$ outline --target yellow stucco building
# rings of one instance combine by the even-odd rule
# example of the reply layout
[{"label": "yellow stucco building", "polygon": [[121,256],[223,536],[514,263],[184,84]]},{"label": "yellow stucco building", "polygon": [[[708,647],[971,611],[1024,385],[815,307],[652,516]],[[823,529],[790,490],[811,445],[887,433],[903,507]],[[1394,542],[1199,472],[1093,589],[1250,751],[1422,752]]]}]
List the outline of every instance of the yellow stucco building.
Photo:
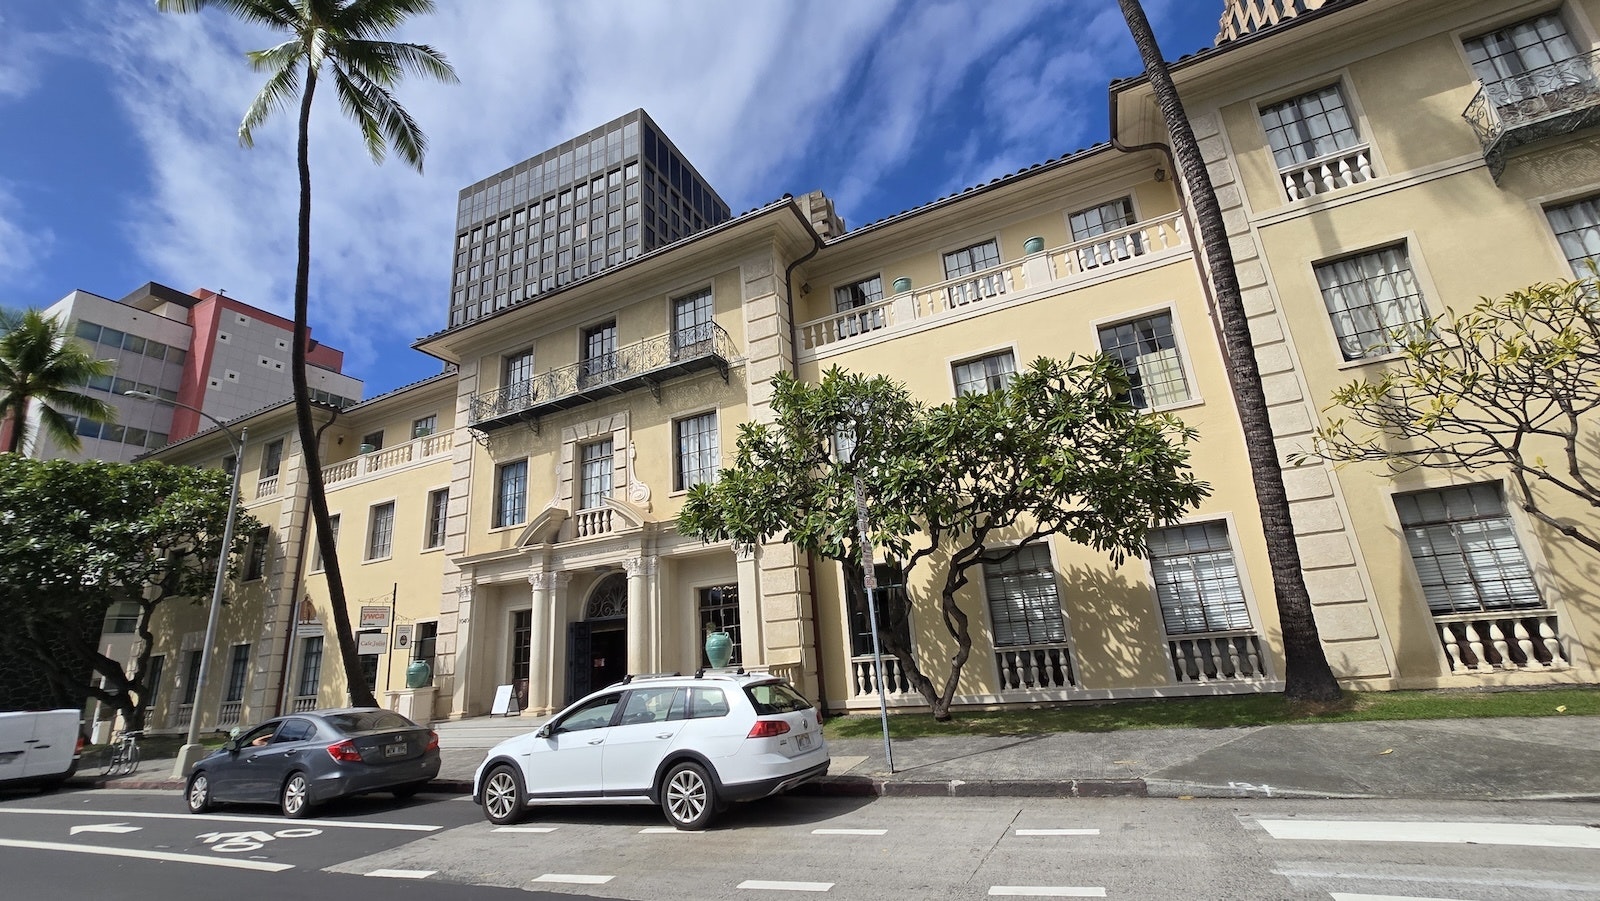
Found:
[{"label": "yellow stucco building", "polygon": [[[708,545],[673,528],[686,490],[731,462],[739,424],[769,419],[768,380],[782,370],[813,380],[831,366],[892,376],[930,403],[993,387],[1037,356],[1109,351],[1137,374],[1140,406],[1175,413],[1200,433],[1192,466],[1214,491],[1182,524],[1153,532],[1149,557],[1120,564],[1061,538],[986,571],[960,597],[976,641],[955,698],[959,706],[1278,690],[1282,683],[1281,636],[1249,468],[1192,231],[1150,89],[1141,77],[1111,85],[1112,140],[848,232],[823,194],[784,198],[601,272],[482,313],[416,343],[447,371],[337,413],[321,436],[350,606],[392,610],[369,656],[379,697],[423,719],[483,715],[504,684],[527,710],[544,713],[627,673],[694,670],[708,629],[733,633],[738,664],[781,671],[834,712],[876,707],[877,674],[859,602],[847,598],[838,566],[785,546]],[[1281,457],[1305,448],[1335,387],[1393,362],[1381,345],[1390,329],[1535,282],[1564,277],[1600,253],[1599,0],[1231,0],[1217,45],[1173,66],[1223,208]],[[1595,682],[1600,624],[1594,554],[1520,514],[1492,472],[1389,475],[1368,467],[1283,464],[1316,622],[1335,672],[1346,686],[1379,688]],[[188,698],[205,612],[169,604],[157,629],[166,674],[150,727],[178,728],[195,709],[224,723],[345,700],[288,404],[245,417],[244,506],[267,526],[225,613],[206,698]],[[907,629],[920,660],[940,661],[952,648],[935,609],[921,604]],[[214,430],[158,452],[167,461],[217,466],[230,444]],[[892,659],[882,678],[895,705],[920,705]],[[406,670],[418,656],[430,663],[431,685],[406,690]],[[1559,513],[1593,529],[1595,513],[1551,499]]]}]

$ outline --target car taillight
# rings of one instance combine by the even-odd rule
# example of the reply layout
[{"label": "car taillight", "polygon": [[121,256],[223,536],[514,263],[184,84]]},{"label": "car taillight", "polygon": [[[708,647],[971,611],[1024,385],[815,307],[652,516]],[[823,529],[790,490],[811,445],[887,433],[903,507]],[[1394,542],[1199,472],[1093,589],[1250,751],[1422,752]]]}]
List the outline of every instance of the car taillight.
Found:
[{"label": "car taillight", "polygon": [[790,732],[790,725],[782,720],[758,720],[753,726],[746,738],[765,738],[774,737]]},{"label": "car taillight", "polygon": [[87,743],[87,739],[81,733],[77,739],[74,755],[80,757]]},{"label": "car taillight", "polygon": [[429,730],[429,739],[426,746],[425,751],[433,751],[439,749],[439,737],[437,732],[433,730]]},{"label": "car taillight", "polygon": [[327,747],[327,751],[334,760],[340,762],[361,762],[362,758],[351,740],[346,740]]}]

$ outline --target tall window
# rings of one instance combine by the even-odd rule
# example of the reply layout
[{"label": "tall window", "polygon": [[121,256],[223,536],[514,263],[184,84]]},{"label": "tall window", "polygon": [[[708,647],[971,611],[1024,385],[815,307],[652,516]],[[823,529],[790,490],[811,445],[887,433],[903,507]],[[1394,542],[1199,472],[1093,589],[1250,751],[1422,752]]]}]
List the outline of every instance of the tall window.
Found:
[{"label": "tall window", "polygon": [[608,439],[603,441],[585,445],[581,449],[580,486],[580,509],[591,509],[601,506],[603,499],[610,495],[612,489],[613,451],[612,441]]},{"label": "tall window", "polygon": [[244,575],[244,580],[249,581],[263,579],[266,573],[266,566],[270,536],[270,527],[262,526],[253,533],[249,546]]},{"label": "tall window", "polygon": [[[728,633],[732,641],[733,654],[729,662],[729,666],[741,666],[743,661],[740,629],[738,588],[735,583],[716,587],[698,589],[699,613],[702,637],[714,631],[723,631]],[[705,659],[702,649],[702,663],[709,667],[709,660]]]},{"label": "tall window", "polygon": [[1157,596],[1167,634],[1173,636],[1250,629],[1251,621],[1232,551],[1227,526],[1223,521],[1152,529],[1147,537]]},{"label": "tall window", "polygon": [[1525,555],[1518,542],[1498,484],[1476,484],[1396,496],[1394,500],[1406,541],[1428,604],[1434,614],[1473,613],[1544,607]]},{"label": "tall window", "polygon": [[[1123,197],[1108,203],[1070,214],[1069,222],[1074,242],[1084,241],[1097,236],[1118,231],[1134,224],[1134,213],[1130,197]],[[1081,268],[1090,269],[1144,253],[1143,235],[1136,232],[1115,239],[1097,243],[1077,251]]]},{"label": "tall window", "polygon": [[366,560],[374,560],[390,557],[392,553],[394,518],[395,508],[394,501],[372,506],[369,521],[369,529],[367,539]]},{"label": "tall window", "polygon": [[580,369],[580,385],[603,384],[615,379],[616,353],[616,326],[614,321],[584,330]]},{"label": "tall window", "polygon": [[378,430],[363,436],[360,443],[366,450],[365,452],[370,453],[382,449],[384,445],[384,430]]},{"label": "tall window", "polygon": [[502,384],[508,404],[513,408],[527,403],[531,398],[534,358],[533,351],[529,349],[508,355],[503,359]]},{"label": "tall window", "polygon": [[412,428],[412,437],[415,438],[431,435],[437,430],[437,414],[432,414],[415,419]]},{"label": "tall window", "polygon": [[224,703],[241,702],[246,685],[249,666],[250,644],[238,644],[233,646],[224,698]]},{"label": "tall window", "polygon": [[1345,360],[1353,360],[1382,355],[1398,350],[1405,340],[1420,334],[1427,310],[1403,244],[1314,266],[1317,279]]},{"label": "tall window", "polygon": [[296,695],[302,697],[316,696],[319,692],[324,639],[320,636],[313,636],[302,639],[302,660]]},{"label": "tall window", "polygon": [[946,279],[953,279],[963,275],[986,270],[998,266],[1000,261],[997,242],[991,239],[942,255]]},{"label": "tall window", "polygon": [[1547,82],[1541,87],[1538,79],[1517,78],[1578,55],[1576,49],[1559,15],[1551,12],[1462,41],[1476,77],[1486,86],[1495,85],[1501,89],[1493,100],[1502,104],[1527,96],[1534,96],[1554,86],[1554,82]]},{"label": "tall window", "polygon": [[496,473],[495,503],[492,525],[497,528],[518,524],[524,521],[526,514],[528,464],[526,459],[500,465]]},{"label": "tall window", "polygon": [[1013,353],[1008,350],[952,365],[957,396],[988,393],[1004,389],[1016,372]]},{"label": "tall window", "polygon": [[[901,645],[909,647],[911,642],[909,628],[909,599],[906,592],[904,573],[898,561],[891,561],[874,565],[877,583],[873,605],[877,611],[880,646],[887,640],[885,636],[892,634]],[[847,591],[847,602],[852,656],[860,657],[873,653],[872,634],[872,621],[864,589],[851,585]]]},{"label": "tall window", "polygon": [[718,429],[715,411],[674,421],[676,467],[674,490],[685,490],[695,485],[715,481],[719,460]]},{"label": "tall window", "polygon": [[883,299],[883,293],[881,275],[875,275],[866,279],[835,288],[835,302],[836,312],[844,312],[875,303]]},{"label": "tall window", "polygon": [[1581,278],[1591,277],[1590,263],[1600,264],[1600,198],[1589,198],[1580,201],[1560,206],[1551,207],[1546,210],[1548,220],[1576,277]]},{"label": "tall window", "polygon": [[995,647],[1059,644],[1066,642],[1064,617],[1058,598],[1055,576],[1048,550],[1041,545],[1030,545],[1004,561],[984,563],[984,578]]},{"label": "tall window", "polygon": [[[376,689],[379,664],[379,655],[375,654],[360,655],[359,661],[363,680],[369,691]],[[358,633],[358,637],[363,634],[378,634],[378,630],[367,630]]]},{"label": "tall window", "polygon": [[425,537],[425,548],[434,548],[442,546],[445,539],[449,489],[443,488],[430,492],[427,499],[427,517]]},{"label": "tall window", "polygon": [[1261,109],[1260,115],[1276,164],[1280,170],[1292,169],[1312,160],[1333,154],[1361,143],[1339,85],[1331,85]]},{"label": "tall window", "polygon": [[262,454],[262,459],[259,478],[265,479],[276,477],[279,473],[281,465],[283,450],[283,439],[277,439],[265,445]]},{"label": "tall window", "polygon": [[710,287],[693,294],[678,298],[673,301],[673,325],[672,348],[675,357],[685,352],[697,353],[709,350],[713,335],[713,297]]},{"label": "tall window", "polygon": [[202,659],[202,653],[199,649],[188,652],[186,674],[182,704],[191,705],[196,701],[198,682]]},{"label": "tall window", "polygon": [[144,679],[146,689],[143,699],[145,710],[153,710],[160,695],[161,682],[164,671],[165,655],[155,655],[150,658],[149,666]]},{"label": "tall window", "polygon": [[[319,540],[316,545],[313,555],[312,571],[322,571],[324,567],[324,557]],[[332,541],[336,546],[339,532],[340,514],[334,514],[329,517],[330,533]]]},{"label": "tall window", "polygon": [[428,662],[431,671],[434,667],[436,652],[438,625],[437,621],[425,621],[416,623],[416,632],[413,643],[412,659]]},{"label": "tall window", "polygon": [[1191,395],[1182,361],[1176,345],[1171,313],[1161,313],[1156,315],[1099,328],[1099,341],[1102,351],[1118,361],[1129,377],[1129,398],[1135,407],[1142,409],[1164,406],[1189,400]]}]

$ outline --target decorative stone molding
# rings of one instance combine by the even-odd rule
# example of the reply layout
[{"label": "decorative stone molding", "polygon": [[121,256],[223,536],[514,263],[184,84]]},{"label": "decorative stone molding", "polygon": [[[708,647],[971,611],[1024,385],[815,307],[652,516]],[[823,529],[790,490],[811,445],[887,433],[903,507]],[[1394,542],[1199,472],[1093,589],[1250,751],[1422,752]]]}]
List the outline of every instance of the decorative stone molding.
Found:
[{"label": "decorative stone molding", "polygon": [[473,598],[474,585],[470,582],[464,582],[458,585],[457,589],[458,602],[463,605],[471,604]]},{"label": "decorative stone molding", "polygon": [[533,590],[552,592],[564,587],[570,582],[571,578],[570,574],[563,572],[536,572],[529,575],[528,580]]},{"label": "decorative stone molding", "polygon": [[637,577],[642,576],[646,577],[653,576],[657,570],[657,558],[653,556],[642,556],[628,559],[623,562],[623,566],[629,577]]},{"label": "decorative stone molding", "polygon": [[649,512],[650,506],[651,491],[647,484],[637,479],[636,474],[637,470],[636,461],[637,454],[636,445],[630,441],[627,447],[629,464],[628,469],[628,498],[630,502]]}]

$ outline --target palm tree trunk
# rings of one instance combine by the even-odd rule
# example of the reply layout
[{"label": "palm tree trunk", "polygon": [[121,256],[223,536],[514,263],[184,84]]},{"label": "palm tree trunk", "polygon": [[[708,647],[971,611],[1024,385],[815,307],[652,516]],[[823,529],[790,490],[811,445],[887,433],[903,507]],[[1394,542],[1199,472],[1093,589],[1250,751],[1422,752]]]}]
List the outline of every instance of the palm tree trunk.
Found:
[{"label": "palm tree trunk", "polygon": [[1286,659],[1285,694],[1289,699],[1327,701],[1338,699],[1341,691],[1323,652],[1304,577],[1261,380],[1224,223],[1209,174],[1178,93],[1139,0],[1117,0],[1140,54],[1171,139],[1182,178],[1188,187],[1214,291],[1227,365],[1255,486],[1274,587]]},{"label": "palm tree trunk", "polygon": [[294,290],[294,330],[291,368],[297,424],[316,534],[322,556],[331,609],[352,707],[378,707],[372,688],[366,684],[350,618],[330,518],[306,371],[309,338],[308,309],[310,250],[311,187],[309,163],[309,120],[316,83],[317,70],[309,65],[299,115],[297,156],[299,179],[299,201],[296,280]]}]

